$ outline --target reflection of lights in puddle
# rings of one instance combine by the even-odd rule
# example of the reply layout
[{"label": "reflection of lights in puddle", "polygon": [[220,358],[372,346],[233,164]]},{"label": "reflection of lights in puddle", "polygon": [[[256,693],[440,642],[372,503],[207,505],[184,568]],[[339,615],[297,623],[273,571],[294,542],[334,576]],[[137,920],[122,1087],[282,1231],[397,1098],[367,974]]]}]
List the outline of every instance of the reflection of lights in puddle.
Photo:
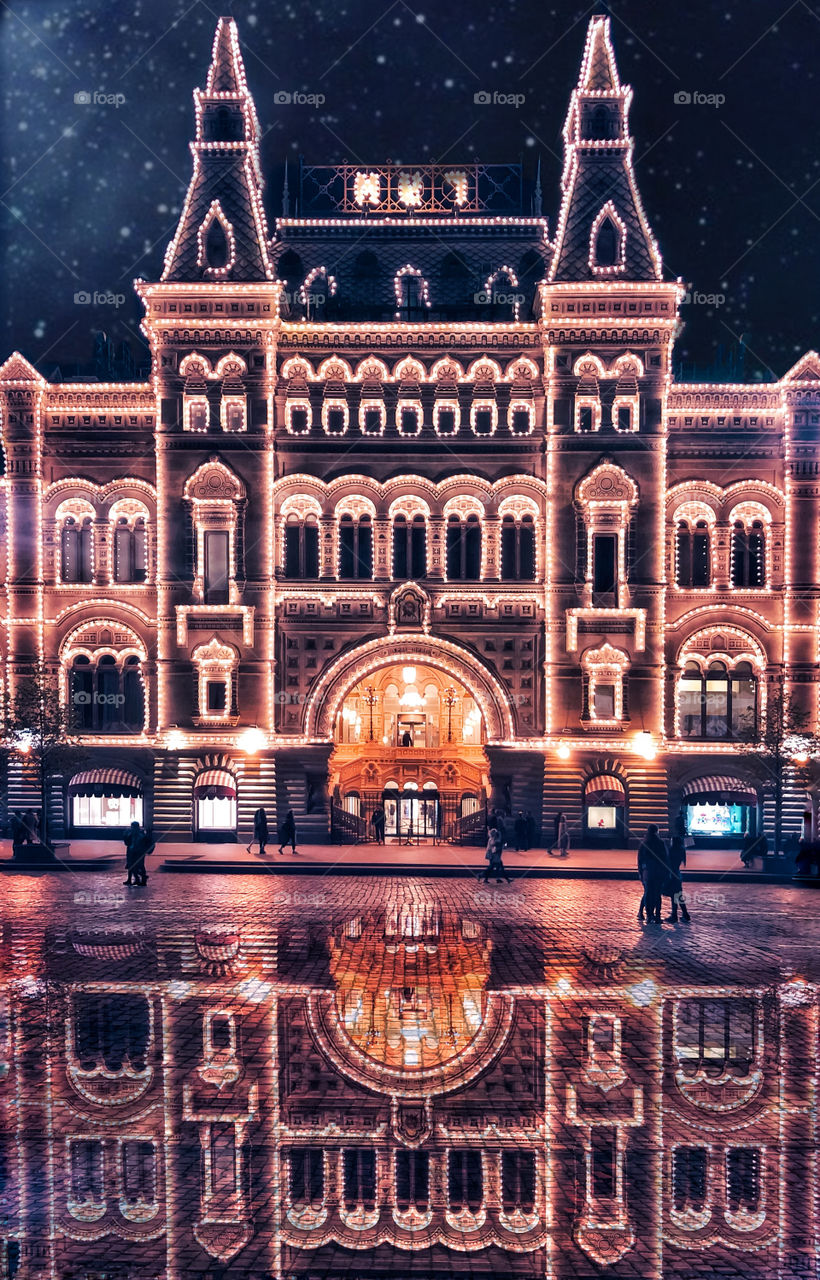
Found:
[{"label": "reflection of lights in puddle", "polygon": [[652,1003],[657,993],[657,988],[655,983],[650,979],[646,979],[641,982],[632,986],[629,990],[629,996],[633,1004],[639,1007],[646,1007]]},{"label": "reflection of lights in puddle", "polygon": [[249,1002],[257,1004],[261,1003],[267,999],[272,995],[273,989],[271,984],[251,977],[240,984],[238,990],[240,995]]},{"label": "reflection of lights in puddle", "polygon": [[420,1056],[418,1050],[412,1050],[408,1048],[404,1053],[404,1063],[409,1066],[418,1065],[420,1061]]},{"label": "reflection of lights in puddle", "polygon": [[557,993],[561,996],[569,995],[572,990],[572,983],[566,978],[561,978],[556,982],[555,987]]}]

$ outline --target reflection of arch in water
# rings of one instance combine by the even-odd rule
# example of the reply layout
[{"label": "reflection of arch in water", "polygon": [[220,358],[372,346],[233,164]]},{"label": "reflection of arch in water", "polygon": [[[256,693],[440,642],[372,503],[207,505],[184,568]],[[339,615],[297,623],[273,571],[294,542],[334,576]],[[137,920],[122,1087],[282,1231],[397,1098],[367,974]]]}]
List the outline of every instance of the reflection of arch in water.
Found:
[{"label": "reflection of arch in water", "polygon": [[500,1053],[511,1026],[512,1001],[488,989],[491,945],[482,926],[474,921],[444,918],[438,908],[413,902],[395,905],[377,919],[354,918],[330,939],[330,967],[336,991],[310,997],[308,1012],[311,1030],[320,1048],[339,1071],[357,1081],[396,1095],[444,1093],[471,1079]]}]

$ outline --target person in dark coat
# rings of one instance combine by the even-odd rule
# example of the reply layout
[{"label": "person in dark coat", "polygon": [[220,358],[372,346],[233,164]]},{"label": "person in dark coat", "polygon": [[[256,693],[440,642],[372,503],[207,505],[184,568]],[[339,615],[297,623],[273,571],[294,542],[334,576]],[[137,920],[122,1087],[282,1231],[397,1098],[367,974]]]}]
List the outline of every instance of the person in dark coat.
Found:
[{"label": "person in dark coat", "polygon": [[639,846],[638,853],[638,869],[644,892],[644,900],[648,923],[661,923],[661,911],[662,895],[669,873],[666,846],[660,837],[657,824],[649,824],[646,836]]},{"label": "person in dark coat", "polygon": [[133,821],[125,836],[126,864],[127,878],[124,884],[130,886],[139,881],[135,879],[135,871],[142,832],[140,825],[137,821]]},{"label": "person in dark coat", "polygon": [[403,733],[401,743],[402,747],[413,747],[413,739],[411,734],[409,730],[407,730]]},{"label": "person in dark coat", "polygon": [[385,844],[385,830],[386,818],[385,811],[382,805],[378,805],[373,811],[370,821],[374,831],[375,838],[377,845],[381,845]]},{"label": "person in dark coat", "polygon": [[21,849],[25,842],[26,836],[25,825],[21,811],[17,810],[13,814],[10,820],[10,830],[12,842],[12,847],[13,857],[17,858]]},{"label": "person in dark coat", "polygon": [[497,827],[491,824],[488,828],[488,838],[485,856],[487,864],[483,878],[479,877],[484,883],[488,883],[491,876],[495,878],[496,883],[501,883],[501,877],[505,879],[507,883],[511,883],[511,879],[507,874],[502,862],[503,848],[503,837]]},{"label": "person in dark coat", "polygon": [[674,832],[670,844],[668,857],[669,875],[667,890],[670,897],[671,909],[667,922],[676,923],[678,918],[678,907],[680,907],[682,921],[689,923],[691,919],[683,894],[683,890],[681,869],[686,863],[686,857],[685,834],[680,831],[681,823],[676,822]]},{"label": "person in dark coat", "polygon": [[554,821],[554,827],[553,838],[549,848],[548,852],[551,856],[554,852],[559,840],[561,822],[564,817],[564,813],[560,811],[555,814]]},{"label": "person in dark coat", "polygon": [[32,809],[28,809],[23,815],[24,835],[24,843],[37,844],[39,841],[39,826],[38,817]]},{"label": "person in dark coat", "polygon": [[515,847],[515,851],[527,851],[529,847],[529,825],[526,817],[523,811],[519,811],[514,821]]},{"label": "person in dark coat", "polygon": [[141,830],[136,845],[133,870],[137,886],[143,886],[147,884],[148,877],[145,865],[145,860],[154,850],[155,844],[149,832]]},{"label": "person in dark coat", "polygon": [[289,809],[283,822],[279,828],[278,834],[280,841],[279,853],[284,855],[284,845],[291,844],[293,854],[297,854],[295,821],[293,811]]},{"label": "person in dark coat", "polygon": [[259,806],[254,815],[253,838],[246,850],[251,853],[253,844],[258,842],[260,856],[265,853],[265,847],[269,838],[269,831],[265,809]]},{"label": "person in dark coat", "polygon": [[570,845],[570,839],[568,823],[565,815],[562,811],[559,816],[557,827],[557,839],[559,856],[564,857],[568,856]]}]

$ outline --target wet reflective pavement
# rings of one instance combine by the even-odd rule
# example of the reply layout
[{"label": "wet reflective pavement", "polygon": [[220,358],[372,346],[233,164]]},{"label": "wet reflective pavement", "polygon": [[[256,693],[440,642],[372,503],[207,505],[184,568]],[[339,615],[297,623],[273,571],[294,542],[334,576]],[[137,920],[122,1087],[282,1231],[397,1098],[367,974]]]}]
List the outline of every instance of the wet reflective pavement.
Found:
[{"label": "wet reflective pavement", "polygon": [[145,890],[125,889],[116,877],[17,877],[4,882],[0,1020],[0,1276],[110,1280],[347,1277],[779,1277],[816,1276],[817,1269],[818,897],[813,890],[756,885],[691,886],[692,924],[639,926],[637,883],[543,881],[484,887],[468,881],[154,876]]}]

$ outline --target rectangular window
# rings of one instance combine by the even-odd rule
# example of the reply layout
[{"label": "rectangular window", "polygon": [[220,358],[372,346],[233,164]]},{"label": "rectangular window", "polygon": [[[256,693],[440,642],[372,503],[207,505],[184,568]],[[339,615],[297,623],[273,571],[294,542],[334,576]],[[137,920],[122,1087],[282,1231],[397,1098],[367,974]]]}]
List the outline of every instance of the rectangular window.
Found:
[{"label": "rectangular window", "polygon": [[464,1207],[476,1212],[483,1202],[483,1176],[481,1152],[472,1150],[451,1150],[449,1154],[448,1185],[450,1208],[457,1212]]},{"label": "rectangular window", "polygon": [[376,1197],[375,1152],[371,1149],[346,1149],[344,1153],[344,1201],[348,1208],[362,1207],[367,1209],[374,1208]]},{"label": "rectangular window", "polygon": [[231,1195],[236,1192],[237,1154],[235,1142],[235,1130],[233,1124],[221,1123],[212,1124],[210,1149],[211,1155],[211,1191],[213,1195]]},{"label": "rectangular window", "polygon": [[730,1212],[756,1213],[759,1207],[761,1195],[761,1153],[758,1148],[730,1148],[726,1153],[727,1197],[727,1206]]},{"label": "rectangular window", "polygon": [[594,693],[594,708],[596,719],[614,719],[616,714],[615,705],[615,684],[602,684],[596,682]]},{"label": "rectangular window", "polygon": [[396,1200],[398,1209],[405,1210],[412,1206],[418,1209],[426,1208],[428,1201],[429,1167],[429,1159],[426,1152],[404,1150],[396,1153]]},{"label": "rectangular window", "polygon": [[473,417],[473,422],[475,434],[480,435],[487,435],[492,434],[493,428],[493,415],[490,408],[480,408],[475,410]]},{"label": "rectangular window", "polygon": [[610,534],[595,534],[593,540],[593,591],[597,594],[610,594],[615,592],[617,581],[617,540],[615,536]]},{"label": "rectangular window", "polygon": [[343,409],[339,407],[332,407],[327,411],[326,418],[326,429],[329,435],[340,435],[344,433],[345,429],[345,414]]},{"label": "rectangular window", "polygon": [[531,417],[529,409],[519,409],[513,410],[511,427],[514,434],[529,434],[531,427]]},{"label": "rectangular window", "polygon": [[594,418],[592,405],[582,405],[578,407],[577,418],[577,428],[579,432],[592,432],[594,429]]},{"label": "rectangular window", "polygon": [[76,1202],[101,1202],[103,1198],[103,1150],[101,1141],[81,1139],[70,1142],[71,1187],[72,1199]]},{"label": "rectangular window", "polygon": [[205,540],[205,561],[204,594],[205,602],[211,604],[229,603],[229,580],[230,572],[229,549],[229,535],[227,531],[206,531],[204,536]]},{"label": "rectangular window", "polygon": [[139,1140],[125,1140],[122,1145],[122,1185],[124,1197],[129,1204],[138,1202],[151,1203],[155,1198],[155,1151],[153,1143]]},{"label": "rectangular window", "polygon": [[627,432],[632,430],[632,407],[628,405],[620,405],[617,410],[617,430]]},{"label": "rectangular window", "polygon": [[363,426],[365,434],[372,434],[377,435],[381,434],[382,426],[382,416],[381,411],[377,408],[369,408],[365,410],[363,418]]},{"label": "rectangular window", "polygon": [[400,412],[399,423],[399,428],[402,435],[417,435],[420,429],[420,423],[418,410],[414,408],[402,408]]},{"label": "rectangular window", "polygon": [[502,1156],[502,1202],[505,1212],[511,1212],[518,1209],[524,1212],[533,1212],[535,1196],[535,1152],[525,1151],[503,1151]]},{"label": "rectangular window", "polygon": [[312,1148],[293,1148],[290,1155],[290,1189],[291,1199],[294,1206],[303,1206],[308,1205],[319,1208],[322,1204],[324,1197],[324,1162],[322,1149]]},{"label": "rectangular window", "polygon": [[704,1206],[706,1198],[707,1178],[707,1152],[705,1147],[691,1147],[683,1146],[675,1149],[673,1153],[672,1170],[674,1208],[681,1213],[687,1210],[700,1211]]},{"label": "rectangular window", "polygon": [[293,433],[298,434],[306,433],[309,428],[309,419],[308,408],[301,406],[292,406],[289,411],[289,418],[290,428]]},{"label": "rectangular window", "polygon": [[225,681],[207,681],[207,709],[209,713],[225,713],[227,705],[227,686]]},{"label": "rectangular window", "polygon": [[454,434],[456,429],[456,417],[455,410],[451,408],[443,408],[438,411],[437,418],[437,430],[440,435],[447,435]]},{"label": "rectangular window", "polygon": [[615,1128],[592,1128],[591,1147],[591,1177],[592,1193],[596,1199],[613,1199],[616,1194],[616,1169],[617,1149]]}]

